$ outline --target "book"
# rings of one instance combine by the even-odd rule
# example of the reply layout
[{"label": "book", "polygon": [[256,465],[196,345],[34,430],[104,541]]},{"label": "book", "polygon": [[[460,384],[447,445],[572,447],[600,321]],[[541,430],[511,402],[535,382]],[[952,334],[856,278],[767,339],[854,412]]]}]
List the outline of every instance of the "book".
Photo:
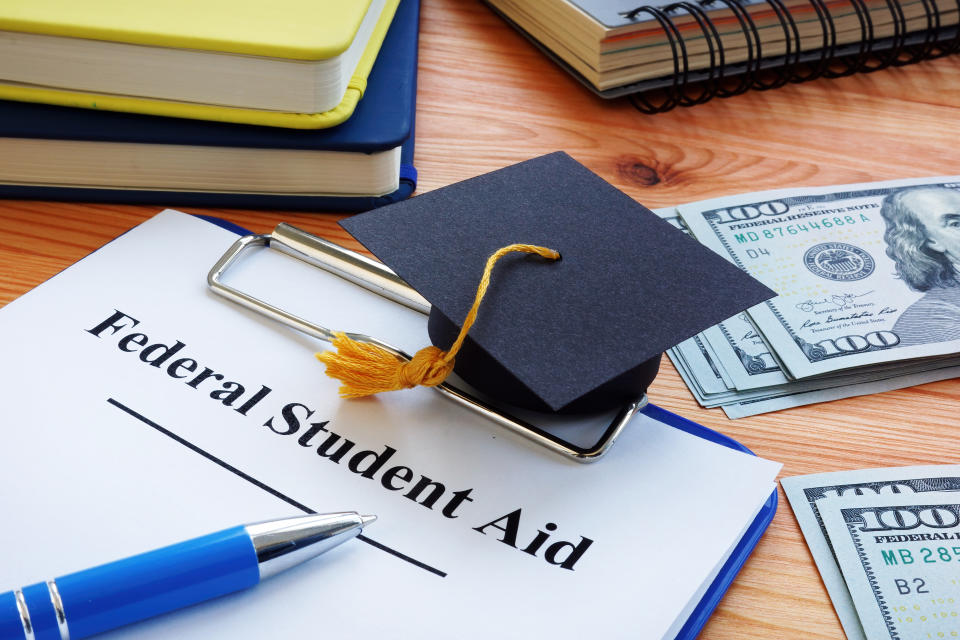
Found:
[{"label": "book", "polygon": [[[233,524],[313,511],[359,508],[379,519],[359,540],[254,589],[116,631],[116,638],[304,637],[316,631],[316,616],[290,614],[321,606],[325,633],[353,633],[362,619],[364,634],[440,638],[632,636],[693,639],[766,526],[776,505],[775,477],[781,465],[746,454],[728,439],[652,406],[637,415],[606,457],[590,466],[571,464],[422,387],[368,401],[344,401],[311,353],[322,344],[208,293],[204,275],[238,235],[194,216],[167,211],[139,225],[0,310],[0,350],[19,365],[4,375],[0,393],[11,425],[0,452],[0,481],[18,488],[0,494],[0,510],[19,514],[18,526],[0,529],[0,546],[18,551],[4,557],[4,579],[12,588]],[[373,333],[407,348],[426,339],[425,316],[270,249],[255,252],[229,277],[253,295],[276,294],[275,302],[302,315]],[[56,536],[67,519],[73,535]]]},{"label": "book", "polygon": [[833,77],[916,61],[958,50],[958,5],[942,0],[749,0],[738,2],[720,0],[698,3],[675,3],[659,0],[643,3],[632,0],[485,0],[496,12],[592,91],[606,99],[628,95],[641,111],[654,112],[701,103],[715,96],[726,97],[751,89],[767,89],[824,76]]},{"label": "book", "polygon": [[0,101],[0,197],[119,202],[156,202],[169,205],[359,211],[409,197],[416,185],[416,171],[413,164],[419,0],[403,0],[383,44],[383,50],[371,72],[367,92],[352,118],[336,128],[308,131],[90,110],[12,101]]},{"label": "book", "polygon": [[236,3],[229,0],[170,0],[158,3],[126,3],[122,7],[112,0],[93,0],[77,4],[68,0],[10,0],[0,3],[0,98],[96,109],[297,128],[321,128],[337,125],[348,119],[365,91],[366,81],[399,0],[284,0]]}]

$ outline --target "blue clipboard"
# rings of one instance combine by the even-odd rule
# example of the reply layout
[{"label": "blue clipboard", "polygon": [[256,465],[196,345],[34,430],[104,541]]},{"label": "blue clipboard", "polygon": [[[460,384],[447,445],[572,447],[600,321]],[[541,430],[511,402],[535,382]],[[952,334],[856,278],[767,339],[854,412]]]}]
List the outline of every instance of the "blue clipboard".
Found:
[{"label": "blue clipboard", "polygon": [[[778,503],[778,494],[775,488],[737,545],[713,582],[709,587],[677,636],[677,640],[693,640],[700,632],[739,572],[774,517]],[[652,404],[648,404],[641,412],[653,419],[704,439],[752,455],[756,455],[742,444],[731,438]]]},{"label": "blue clipboard", "polygon": [[[675,640],[694,640],[700,632],[752,552],[774,517],[778,503],[778,494],[775,487],[770,496],[761,508],[720,571],[678,633]],[[640,412],[652,419],[708,441],[751,455],[755,455],[752,451],[732,438],[652,404],[647,404]],[[249,231],[238,225],[219,218],[200,215],[201,218],[239,235],[248,235]]]}]

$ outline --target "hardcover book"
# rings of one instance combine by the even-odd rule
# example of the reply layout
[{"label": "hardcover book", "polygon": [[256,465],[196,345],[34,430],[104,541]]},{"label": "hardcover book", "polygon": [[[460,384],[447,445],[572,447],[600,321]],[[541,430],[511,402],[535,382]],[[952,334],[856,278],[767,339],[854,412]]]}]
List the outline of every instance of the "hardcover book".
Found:
[{"label": "hardcover book", "polygon": [[234,2],[230,0],[170,0],[159,3],[118,3],[107,0],[92,0],[80,3],[63,0],[9,0],[0,4],[0,98],[96,109],[298,128],[318,128],[338,125],[350,116],[365,90],[366,81],[399,0],[276,0],[272,2]]}]

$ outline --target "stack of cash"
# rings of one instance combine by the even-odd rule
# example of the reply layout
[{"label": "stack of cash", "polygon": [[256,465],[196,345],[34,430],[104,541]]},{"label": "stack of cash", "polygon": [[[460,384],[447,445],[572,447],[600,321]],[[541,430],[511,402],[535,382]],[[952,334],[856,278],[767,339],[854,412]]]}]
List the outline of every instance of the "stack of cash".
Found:
[{"label": "stack of cash", "polygon": [[779,295],[688,339],[667,353],[697,399],[704,407],[722,406],[731,419],[802,405],[905,387],[960,376],[960,180],[959,176],[815,188],[779,190],[714,199],[656,212],[767,285]]},{"label": "stack of cash", "polygon": [[850,471],[786,478],[781,482],[828,591],[848,640],[921,640],[960,637],[960,466],[934,466]]}]

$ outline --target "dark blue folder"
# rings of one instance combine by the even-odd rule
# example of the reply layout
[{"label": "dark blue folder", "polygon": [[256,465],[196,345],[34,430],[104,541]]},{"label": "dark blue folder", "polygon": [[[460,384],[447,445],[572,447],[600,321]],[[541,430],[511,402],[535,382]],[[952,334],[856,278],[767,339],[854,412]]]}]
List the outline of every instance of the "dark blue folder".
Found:
[{"label": "dark blue folder", "polygon": [[[775,487],[770,496],[761,508],[712,583],[705,592],[700,601],[678,633],[676,640],[694,640],[700,632],[752,552],[775,515],[778,502],[778,494]],[[649,417],[691,434],[732,449],[755,455],[747,448],[732,438],[649,403],[641,412]]]},{"label": "dark blue folder", "polygon": [[420,0],[402,0],[389,29],[368,80],[367,90],[351,118],[339,126],[321,130],[298,130],[120,113],[6,101],[0,101],[0,137],[270,149],[301,149],[372,153],[402,146],[398,190],[383,196],[323,196],[177,191],[177,184],[169,185],[170,190],[111,189],[0,184],[0,197],[31,199],[93,201],[212,207],[263,208],[329,211],[362,211],[407,198],[416,188],[417,173],[413,165],[417,54]]}]

